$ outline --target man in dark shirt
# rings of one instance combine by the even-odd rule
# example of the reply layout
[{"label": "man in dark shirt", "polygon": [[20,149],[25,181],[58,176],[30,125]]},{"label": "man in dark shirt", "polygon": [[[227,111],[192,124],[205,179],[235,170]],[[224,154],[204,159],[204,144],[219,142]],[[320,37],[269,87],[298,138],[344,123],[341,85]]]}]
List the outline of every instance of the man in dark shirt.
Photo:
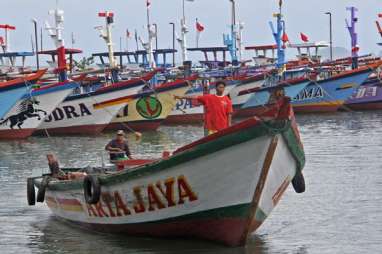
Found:
[{"label": "man in dark shirt", "polygon": [[119,130],[115,139],[112,140],[106,145],[105,150],[109,151],[110,156],[110,160],[113,161],[120,159],[124,159],[126,155],[129,159],[133,159],[130,152],[127,141],[126,142],[124,131],[120,130]]}]

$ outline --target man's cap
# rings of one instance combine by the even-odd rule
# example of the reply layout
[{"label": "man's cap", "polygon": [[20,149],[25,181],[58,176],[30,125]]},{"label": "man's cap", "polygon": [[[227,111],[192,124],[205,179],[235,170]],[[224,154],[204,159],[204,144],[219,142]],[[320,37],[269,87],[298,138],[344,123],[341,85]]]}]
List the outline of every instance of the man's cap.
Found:
[{"label": "man's cap", "polygon": [[123,135],[124,137],[125,134],[123,130],[118,130],[117,133],[117,135]]}]

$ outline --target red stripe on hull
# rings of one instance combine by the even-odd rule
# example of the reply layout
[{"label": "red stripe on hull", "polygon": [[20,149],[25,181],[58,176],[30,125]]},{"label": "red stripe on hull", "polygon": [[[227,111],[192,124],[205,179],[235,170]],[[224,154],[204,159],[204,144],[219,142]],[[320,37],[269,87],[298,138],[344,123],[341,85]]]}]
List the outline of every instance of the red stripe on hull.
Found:
[{"label": "red stripe on hull", "polygon": [[154,120],[152,121],[149,120],[145,121],[134,122],[120,123],[110,123],[105,129],[105,131],[111,131],[128,129],[130,128],[137,131],[153,131],[157,130],[163,121],[164,120]]},{"label": "red stripe on hull", "polygon": [[382,102],[376,102],[374,103],[366,103],[352,104],[344,105],[347,107],[353,110],[377,110],[382,109]]},{"label": "red stripe on hull", "polygon": [[292,105],[295,113],[313,113],[318,112],[322,113],[329,112],[334,112],[338,111],[341,106],[342,105],[317,105],[309,106],[311,105],[298,106]]},{"label": "red stripe on hull", "polygon": [[0,139],[25,139],[31,136],[35,130],[36,129],[31,128],[29,129],[14,129],[4,130],[0,130]]},{"label": "red stripe on hull", "polygon": [[[92,135],[92,136],[100,134],[105,128],[108,124],[99,124],[97,125],[89,125],[75,126],[67,127],[55,128],[47,129],[48,134],[51,135]],[[46,135],[45,129],[41,129],[36,132],[36,135]]]},{"label": "red stripe on hull", "polygon": [[252,117],[258,115],[260,115],[264,113],[270,109],[271,108],[260,107],[256,107],[254,108],[238,109],[234,111],[233,117]]},{"label": "red stripe on hull", "polygon": [[199,124],[204,122],[204,115],[202,114],[186,114],[182,115],[172,115],[168,116],[166,120],[165,119],[164,124]]},{"label": "red stripe on hull", "polygon": [[203,239],[222,243],[229,246],[241,246],[246,244],[246,237],[242,237],[244,232],[249,223],[247,219],[235,218],[223,218],[221,219],[206,219],[192,220],[173,222],[149,223],[122,224],[118,225],[114,224],[106,224],[108,225],[82,223],[70,221],[69,222],[79,225],[85,228],[102,232],[119,234],[123,233],[132,236],[146,236],[166,238],[182,237]]}]

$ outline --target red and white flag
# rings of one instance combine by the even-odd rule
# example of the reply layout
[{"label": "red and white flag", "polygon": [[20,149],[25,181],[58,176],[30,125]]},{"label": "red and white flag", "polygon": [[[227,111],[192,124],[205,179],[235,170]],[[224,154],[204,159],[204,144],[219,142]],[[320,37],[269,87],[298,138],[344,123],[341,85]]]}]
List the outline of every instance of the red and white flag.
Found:
[{"label": "red and white flag", "polygon": [[126,29],[126,36],[127,38],[131,38],[132,35],[130,31],[128,30],[130,29]]},{"label": "red and white flag", "polygon": [[309,40],[308,36],[303,33],[300,33],[301,40],[304,42],[309,42]]},{"label": "red and white flag", "polygon": [[196,29],[198,33],[199,31],[199,33],[204,31],[205,27],[197,20],[196,21]]},{"label": "red and white flag", "polygon": [[197,18],[196,21],[196,45],[197,49],[199,47],[199,43],[201,32],[202,32],[206,29],[205,28],[198,20]]}]

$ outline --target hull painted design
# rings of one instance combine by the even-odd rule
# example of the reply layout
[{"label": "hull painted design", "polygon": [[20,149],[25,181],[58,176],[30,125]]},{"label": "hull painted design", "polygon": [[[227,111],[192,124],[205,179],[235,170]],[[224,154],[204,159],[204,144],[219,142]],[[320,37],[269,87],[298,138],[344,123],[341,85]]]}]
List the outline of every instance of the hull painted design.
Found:
[{"label": "hull painted design", "polygon": [[31,85],[35,84],[40,77],[45,73],[45,69],[41,71],[39,71],[35,74],[22,78],[0,83],[0,119],[5,117],[9,110],[11,110],[14,105],[31,89]]},{"label": "hull painted design", "polygon": [[300,94],[293,98],[292,102],[295,112],[324,112],[337,111],[361,84],[366,80],[373,70],[374,69],[369,68],[359,71],[354,71],[348,74],[342,75],[338,77],[334,77],[329,79],[316,82],[311,82]]},{"label": "hull painted design", "polygon": [[69,82],[67,83],[62,83],[51,85],[41,88],[32,90],[30,93],[24,95],[19,101],[6,115],[0,122],[0,139],[23,139],[32,135],[32,134],[44,119],[46,115],[50,114],[56,107],[60,103],[79,85],[74,82]]},{"label": "hull painted design", "polygon": [[171,83],[155,89],[155,92],[151,92],[140,94],[131,98],[127,105],[124,105],[105,130],[110,130],[127,129],[126,125],[131,129],[138,131],[149,131],[156,130],[172,111],[176,103],[174,96],[183,96],[190,88],[187,82],[181,81],[176,81],[178,82]]},{"label": "hull painted design", "polygon": [[131,81],[118,83],[87,94],[77,95],[69,97],[56,108],[49,116],[45,118],[44,122],[40,125],[38,134],[44,134],[46,130],[51,135],[60,135],[64,134],[79,135],[95,135],[100,133],[120,110],[123,104],[110,105],[106,107],[97,108],[96,105],[103,102],[120,98],[138,93],[145,84],[143,80],[131,80]]},{"label": "hull painted design", "polygon": [[[185,123],[192,124],[199,123],[203,122],[204,116],[204,109],[202,105],[196,104],[190,100],[182,99],[178,100],[174,108],[170,114],[164,122],[166,124],[176,124]],[[202,85],[198,85],[193,87],[185,94],[188,96],[199,96],[203,95],[203,89]],[[237,82],[233,81],[228,82],[225,90],[225,95],[229,94],[232,89],[237,85]],[[216,93],[215,88],[210,90],[211,95]]]},{"label": "hull painted design", "polygon": [[245,94],[241,95],[241,92],[252,89],[261,87],[264,82],[264,79],[262,74],[261,77],[256,77],[250,78],[247,80],[242,81],[242,83],[233,88],[230,93],[230,97],[232,101],[233,107],[236,108],[240,107],[246,103],[251,96],[251,94]]},{"label": "hull painted design", "polygon": [[[108,232],[161,237],[196,237],[219,242],[232,246],[244,245],[249,237],[266,219],[277,204],[296,172],[301,171],[305,162],[303,149],[300,143],[297,130],[291,121],[281,121],[264,124],[255,119],[250,119],[179,149],[170,158],[128,171],[124,171],[100,178],[102,185],[102,199],[95,205],[85,204],[81,180],[74,180],[68,183],[52,181],[48,185],[46,195],[47,204],[53,213],[60,218],[93,229]],[[35,185],[39,186],[38,179]]]},{"label": "hull painted design", "polygon": [[374,82],[360,86],[353,94],[345,103],[345,106],[353,110],[373,110],[382,109],[382,84],[377,78]]}]

